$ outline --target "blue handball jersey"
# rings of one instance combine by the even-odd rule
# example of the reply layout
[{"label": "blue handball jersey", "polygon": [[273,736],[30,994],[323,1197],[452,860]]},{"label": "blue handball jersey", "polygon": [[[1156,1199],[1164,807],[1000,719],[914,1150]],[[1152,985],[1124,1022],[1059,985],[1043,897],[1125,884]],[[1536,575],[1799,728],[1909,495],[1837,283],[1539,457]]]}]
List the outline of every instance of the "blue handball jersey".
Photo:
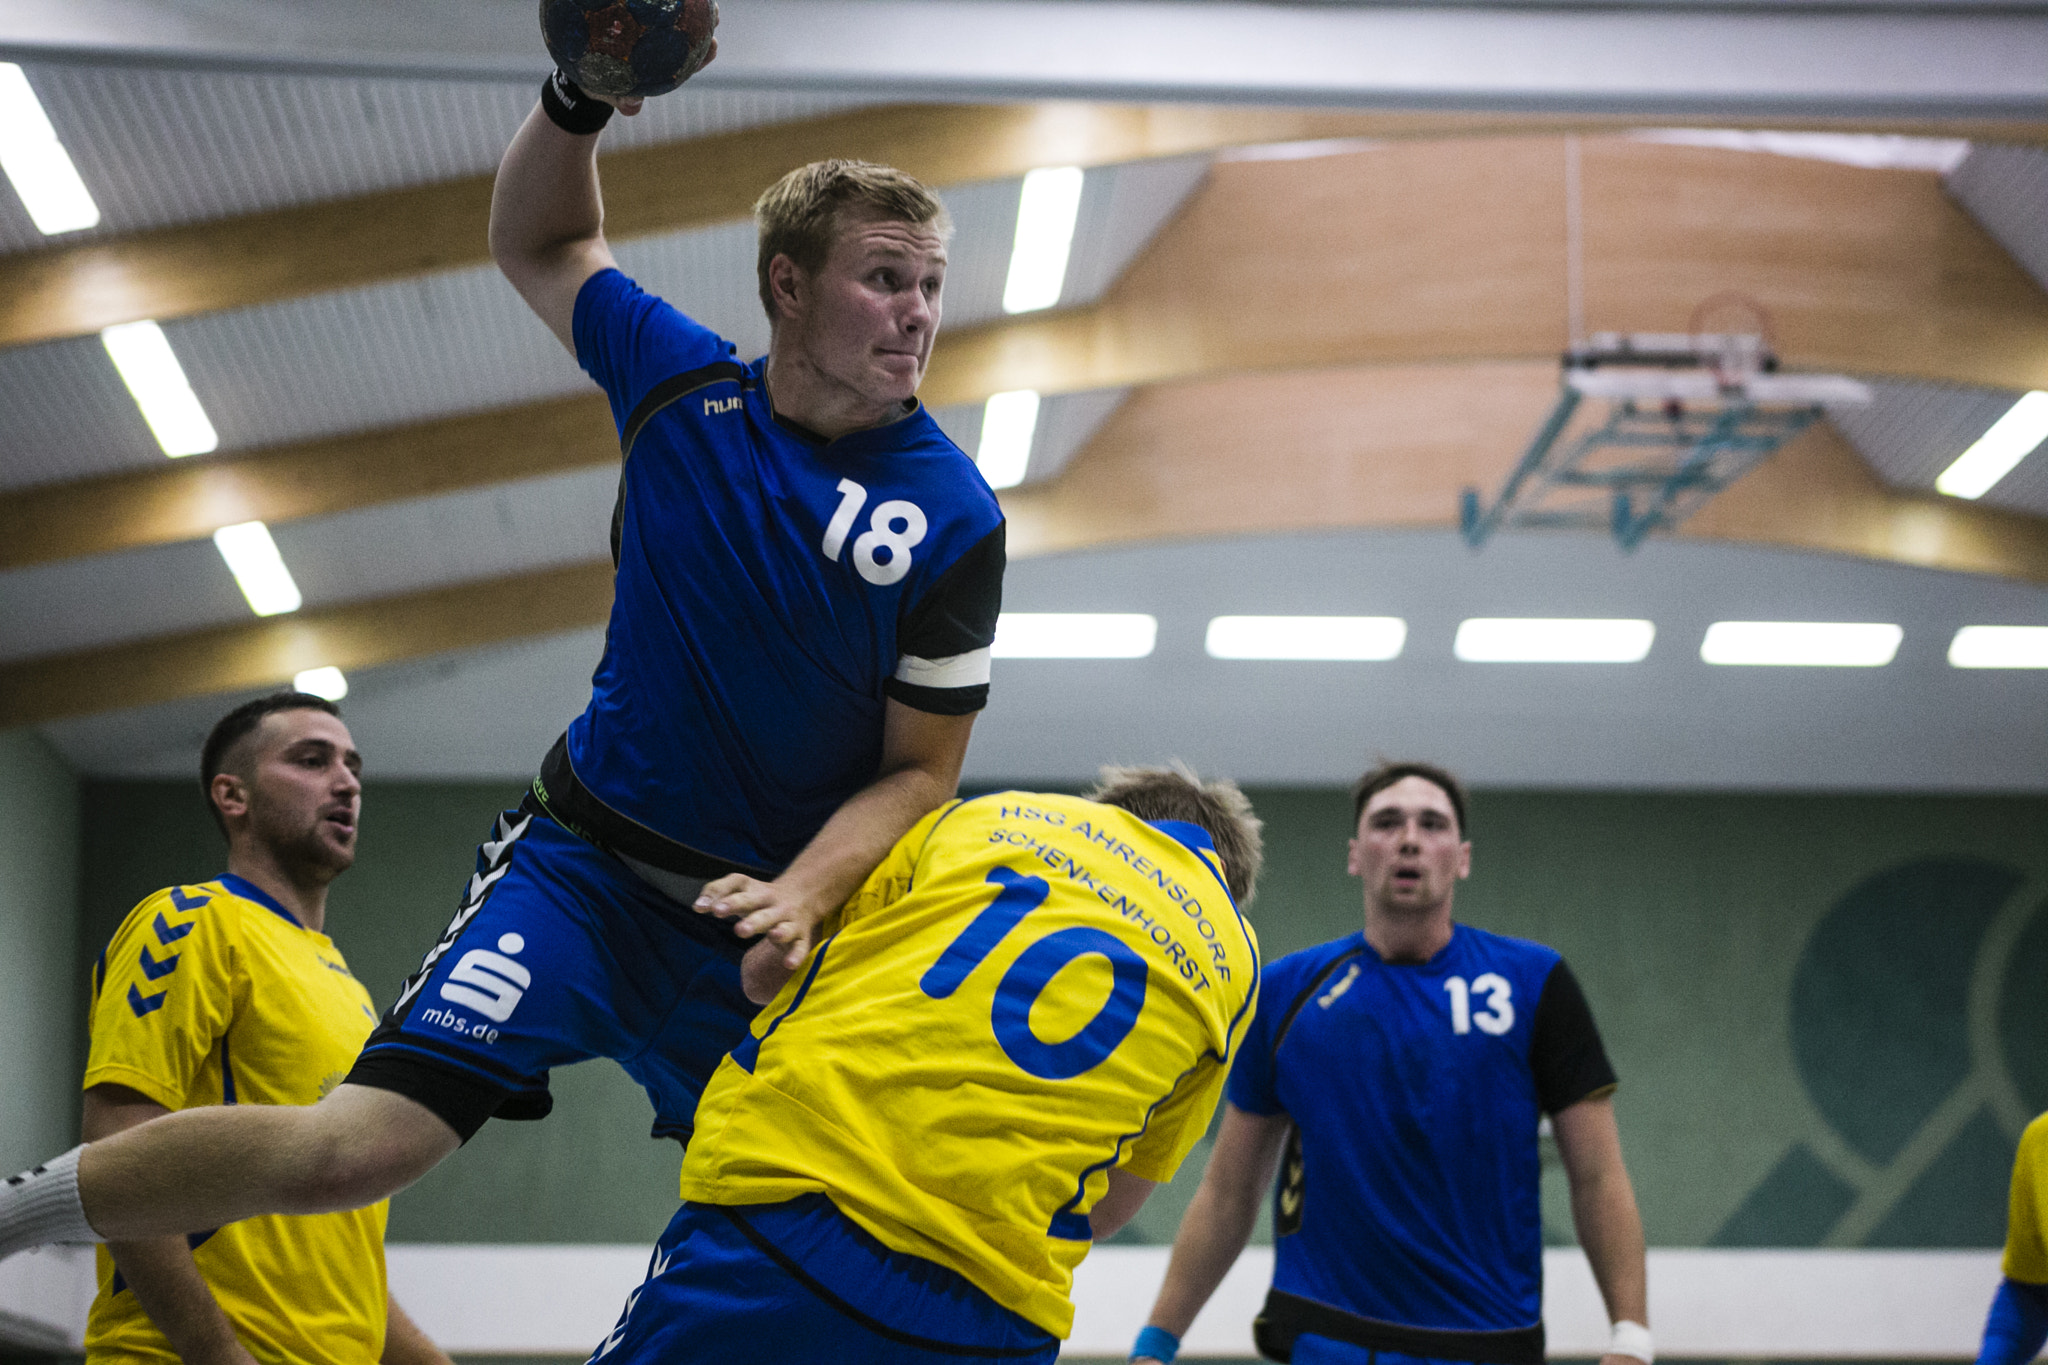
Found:
[{"label": "blue handball jersey", "polygon": [[[786,865],[843,801],[873,780],[880,761],[886,696],[940,714],[963,714],[984,705],[1003,565],[1003,524],[1000,506],[971,462],[914,402],[899,421],[828,441],[775,417],[763,381],[766,360],[737,364],[732,345],[611,269],[585,283],[573,309],[577,358],[608,395],[626,453],[613,529],[616,595],[590,703],[565,736],[569,775],[542,768],[548,786],[576,785],[601,806],[593,838],[671,869],[712,875],[729,865],[772,874]],[[650,835],[701,860],[679,864],[636,847],[632,837]],[[572,826],[596,824],[571,807]]]},{"label": "blue handball jersey", "polygon": [[1459,924],[1449,945],[1424,965],[1387,965],[1359,933],[1271,963],[1259,1012],[1241,1048],[1226,1092],[1231,1103],[1252,1114],[1288,1114],[1296,1132],[1276,1195],[1276,1289],[1385,1323],[1447,1331],[1508,1331],[1541,1322],[1542,1250],[1537,1133],[1540,1117],[1613,1086],[1613,1075],[1576,983],[1555,950]]}]

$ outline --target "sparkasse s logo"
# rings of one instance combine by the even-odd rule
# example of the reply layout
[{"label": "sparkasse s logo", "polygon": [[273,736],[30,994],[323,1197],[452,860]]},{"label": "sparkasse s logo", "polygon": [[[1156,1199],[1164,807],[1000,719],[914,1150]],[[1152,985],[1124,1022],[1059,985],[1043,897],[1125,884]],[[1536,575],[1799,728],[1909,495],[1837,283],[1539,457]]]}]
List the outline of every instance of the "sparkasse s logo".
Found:
[{"label": "sparkasse s logo", "polygon": [[494,1022],[503,1023],[515,1010],[532,980],[531,971],[511,957],[525,948],[523,936],[508,932],[499,938],[496,951],[479,948],[465,953],[440,989],[441,998],[455,1004],[470,1007]]}]

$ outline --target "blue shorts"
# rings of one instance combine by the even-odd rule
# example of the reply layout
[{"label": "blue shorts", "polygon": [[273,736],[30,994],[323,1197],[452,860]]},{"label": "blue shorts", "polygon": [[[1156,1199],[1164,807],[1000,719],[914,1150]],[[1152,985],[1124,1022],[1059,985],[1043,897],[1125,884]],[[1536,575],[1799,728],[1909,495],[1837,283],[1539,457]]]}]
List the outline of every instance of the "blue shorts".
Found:
[{"label": "blue shorts", "polygon": [[614,858],[541,814],[525,809],[503,813],[480,853],[456,917],[370,1037],[348,1081],[407,1094],[443,1118],[466,1140],[489,1118],[538,1119],[550,1110],[549,1070],[599,1056],[614,1059],[645,1089],[655,1109],[654,1134],[687,1141],[700,1092],[718,1063],[743,1036],[756,1009],[741,989],[739,962],[747,946],[724,925],[668,899]]},{"label": "blue shorts", "polygon": [[970,1365],[977,1361],[1050,1365],[1058,1356],[1059,1339],[1007,1309],[950,1268],[889,1249],[847,1218],[821,1193],[775,1205],[723,1206],[685,1203],[654,1250],[647,1279],[629,1298],[618,1325],[593,1354],[589,1365],[782,1365],[804,1361],[829,1361],[833,1365]]}]

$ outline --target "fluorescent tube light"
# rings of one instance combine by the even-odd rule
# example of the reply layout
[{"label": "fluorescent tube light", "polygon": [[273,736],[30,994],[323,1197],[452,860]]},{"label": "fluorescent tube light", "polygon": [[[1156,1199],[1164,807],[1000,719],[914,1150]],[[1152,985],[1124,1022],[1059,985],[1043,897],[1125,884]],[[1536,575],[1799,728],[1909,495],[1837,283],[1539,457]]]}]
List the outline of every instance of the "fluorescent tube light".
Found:
[{"label": "fluorescent tube light", "polygon": [[1462,622],[1455,637],[1454,654],[1459,660],[1477,662],[1630,663],[1645,659],[1654,640],[1655,628],[1651,621],[1631,619],[1473,618]]},{"label": "fluorescent tube light", "polygon": [[1897,624],[1874,623],[1766,622],[1713,622],[1704,636],[1700,651],[1701,660],[1710,664],[1738,666],[1879,667],[1891,664],[1904,634]]},{"label": "fluorescent tube light", "polygon": [[1397,658],[1404,647],[1407,628],[1404,619],[1390,617],[1322,616],[1217,616],[1208,623],[1205,646],[1209,656],[1222,659],[1381,661]]},{"label": "fluorescent tube light", "polygon": [[0,165],[38,230],[47,236],[93,227],[99,223],[101,214],[18,64],[0,62]]},{"label": "fluorescent tube light", "polygon": [[2025,627],[1974,625],[1958,629],[1948,652],[1948,660],[1952,667],[1974,669],[2048,669],[2048,626]]},{"label": "fluorescent tube light", "polygon": [[158,323],[146,320],[109,327],[101,332],[103,344],[166,456],[175,457],[209,453],[218,447],[218,436]]},{"label": "fluorescent tube light", "polygon": [[2048,438],[2048,392],[2037,390],[2025,394],[1936,480],[1937,492],[1972,501],[1986,493]]},{"label": "fluorescent tube light", "polygon": [[252,521],[220,528],[214,534],[214,541],[254,613],[260,617],[293,612],[302,605],[302,596],[263,521]]},{"label": "fluorescent tube light", "polygon": [[1024,176],[1012,256],[1003,299],[1004,310],[1012,314],[1055,306],[1063,289],[1085,173],[1077,167],[1035,169]]},{"label": "fluorescent tube light", "polygon": [[1040,406],[1040,395],[1031,389],[994,394],[986,402],[976,463],[991,488],[1001,489],[1015,486],[1023,481],[1029,462]]},{"label": "fluorescent tube light", "polygon": [[348,693],[348,684],[341,670],[333,666],[324,666],[299,672],[294,676],[293,683],[294,690],[321,697],[330,701],[341,701]]},{"label": "fluorescent tube light", "polygon": [[992,654],[995,658],[1142,658],[1152,654],[1157,634],[1157,619],[1149,614],[1077,613],[1004,613],[1000,614]]}]

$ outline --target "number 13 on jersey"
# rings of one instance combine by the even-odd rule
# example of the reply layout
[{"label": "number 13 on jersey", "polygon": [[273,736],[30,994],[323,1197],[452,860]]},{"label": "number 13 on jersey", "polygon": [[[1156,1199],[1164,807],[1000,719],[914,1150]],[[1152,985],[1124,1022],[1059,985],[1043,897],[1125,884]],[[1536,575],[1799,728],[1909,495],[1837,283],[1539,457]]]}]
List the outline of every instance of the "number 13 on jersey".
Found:
[{"label": "number 13 on jersey", "polygon": [[[874,507],[868,530],[855,539],[852,546],[854,566],[864,580],[878,587],[892,585],[906,576],[912,565],[911,550],[925,539],[929,529],[927,515],[914,503],[893,498]],[[868,498],[868,489],[852,479],[841,479],[836,487],[842,498],[825,530],[820,549],[828,560],[838,563],[847,538]]]},{"label": "number 13 on jersey", "polygon": [[[1475,1024],[1487,1034],[1498,1036],[1506,1033],[1512,1028],[1516,1018],[1510,983],[1497,973],[1487,972],[1469,983],[1463,977],[1452,976],[1444,981],[1443,988],[1449,995],[1453,1033],[1467,1035]],[[1487,1008],[1474,1012],[1472,1005],[1474,996],[1486,996]]]}]

